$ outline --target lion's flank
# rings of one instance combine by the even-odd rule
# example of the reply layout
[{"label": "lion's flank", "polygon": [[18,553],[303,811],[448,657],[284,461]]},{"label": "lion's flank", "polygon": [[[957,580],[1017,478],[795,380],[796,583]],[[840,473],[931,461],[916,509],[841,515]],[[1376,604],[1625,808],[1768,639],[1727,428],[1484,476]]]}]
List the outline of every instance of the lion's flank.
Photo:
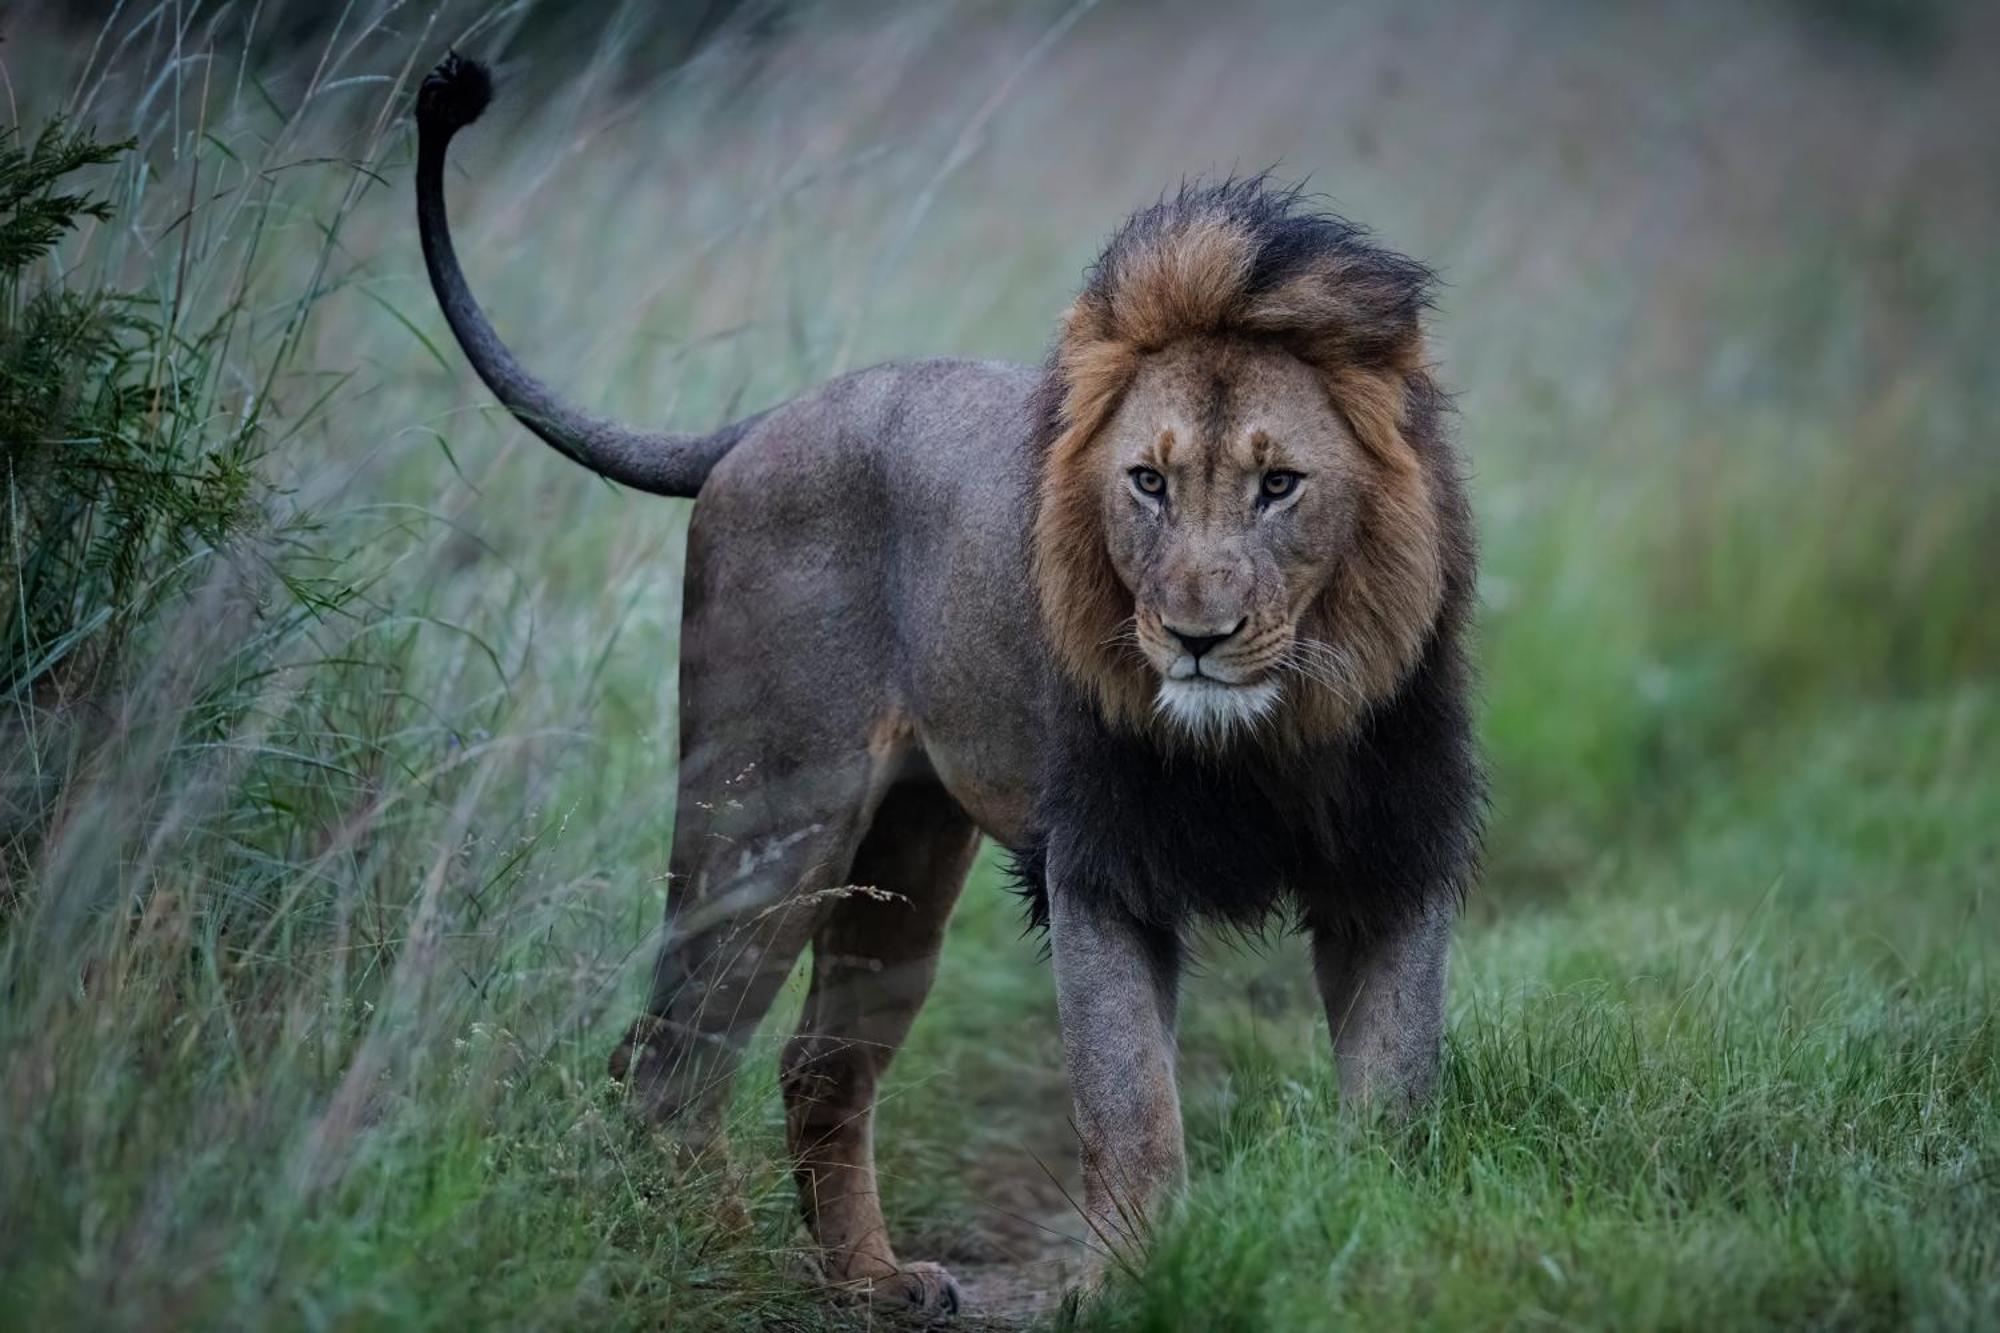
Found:
[{"label": "lion's flank", "polygon": [[1055,658],[1114,724],[1141,731],[1152,711],[1154,685],[1140,665],[1114,646],[1131,607],[1105,552],[1100,502],[1089,481],[1091,446],[1118,408],[1144,357],[1185,339],[1245,337],[1270,340],[1321,372],[1330,395],[1375,466],[1364,496],[1362,545],[1303,625],[1330,646],[1340,677],[1331,688],[1297,688],[1282,733],[1340,734],[1406,679],[1434,626],[1454,564],[1469,563],[1450,514],[1456,465],[1438,431],[1440,395],[1426,373],[1421,319],[1431,302],[1435,276],[1425,265],[1373,244],[1362,227],[1310,207],[1305,195],[1257,177],[1189,186],[1130,217],[1093,266],[1055,341],[1042,403],[1042,457],[1033,545],[1037,594]]}]

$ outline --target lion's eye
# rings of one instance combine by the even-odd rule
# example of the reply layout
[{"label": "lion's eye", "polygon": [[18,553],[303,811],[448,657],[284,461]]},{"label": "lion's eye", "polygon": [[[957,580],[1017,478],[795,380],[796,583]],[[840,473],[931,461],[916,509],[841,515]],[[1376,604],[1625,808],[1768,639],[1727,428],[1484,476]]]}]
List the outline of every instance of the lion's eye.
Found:
[{"label": "lion's eye", "polygon": [[1156,498],[1164,495],[1167,485],[1166,479],[1162,473],[1150,467],[1140,466],[1131,469],[1129,474],[1136,489],[1143,495]]},{"label": "lion's eye", "polygon": [[1274,501],[1283,499],[1295,492],[1302,479],[1302,474],[1292,471],[1275,470],[1264,473],[1260,488],[1260,497],[1266,501]]}]

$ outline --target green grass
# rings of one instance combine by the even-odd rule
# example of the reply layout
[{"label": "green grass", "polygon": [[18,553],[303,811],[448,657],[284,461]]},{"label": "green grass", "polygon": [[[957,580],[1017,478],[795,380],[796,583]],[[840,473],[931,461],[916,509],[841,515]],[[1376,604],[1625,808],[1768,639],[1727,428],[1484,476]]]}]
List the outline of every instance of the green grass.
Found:
[{"label": "green grass", "polygon": [[2000,717],[1990,694],[1935,707],[1892,710],[1800,743],[1801,771],[1761,771],[1718,782],[1681,847],[1624,862],[1565,900],[1502,915],[1463,936],[1443,1094],[1433,1114],[1409,1130],[1343,1133],[1327,1112],[1331,1081],[1297,1052],[1222,1051],[1226,1088],[1194,1117],[1197,1184],[1145,1270],[1088,1322],[1108,1327],[1298,1327],[1351,1320],[1405,1325],[1570,1324],[1672,1327],[1783,1325],[1975,1327],[1995,1320],[2000,1251],[1989,1224],[2000,1189],[1990,1157],[2000,1129],[2000,1055],[1990,971],[1971,940],[1992,929],[1993,814],[2000,791],[1985,761]]},{"label": "green grass", "polygon": [[[1490,872],[1459,930],[1443,1095],[1415,1126],[1343,1125],[1298,942],[1210,948],[1186,999],[1182,1050],[1193,1180],[1141,1272],[1120,1272],[1073,1316],[1085,1328],[1972,1326],[2000,1323],[1999,1075],[2000,639],[1994,226],[2000,205],[1972,39],[1872,47],[1867,25],[1817,28],[1806,6],[1694,18],[1517,4],[1430,13],[1260,3],[1220,25],[1206,9],[1099,5],[1038,50],[1063,13],[971,4],[861,13],[813,5],[670,71],[614,24],[596,50],[520,46],[491,117],[458,144],[451,198],[472,283],[527,361],[596,406],[699,426],[881,357],[938,352],[1034,358],[1104,230],[1186,171],[1278,161],[1447,273],[1436,351],[1460,404],[1483,529],[1483,722],[1496,767]],[[9,34],[8,70],[24,124],[59,110],[137,148],[99,180],[114,217],[65,239],[40,276],[77,293],[124,291],[227,339],[149,343],[163,379],[198,386],[179,444],[256,442],[256,522],[192,555],[186,587],[120,630],[124,669],[77,714],[27,690],[7,699],[9,764],[81,715],[40,837],[9,846],[0,920],[0,1327],[849,1327],[866,1317],[813,1291],[781,1146],[773,1067],[799,981],[761,1036],[735,1103],[732,1156],[681,1168],[624,1110],[602,1062],[643,988],[670,841],[679,560],[687,509],[596,484],[499,417],[452,350],[423,283],[410,212],[407,78],[450,39],[490,54],[516,19],[356,15],[332,42],[238,78],[239,18],[220,13],[211,68],[129,15],[100,49],[71,29]],[[1037,1251],[1075,1182],[1049,975],[989,857],[965,892],[934,995],[885,1089],[879,1153],[899,1248],[977,1271]],[[1926,23],[1976,34],[1979,14],[1943,5]]]}]

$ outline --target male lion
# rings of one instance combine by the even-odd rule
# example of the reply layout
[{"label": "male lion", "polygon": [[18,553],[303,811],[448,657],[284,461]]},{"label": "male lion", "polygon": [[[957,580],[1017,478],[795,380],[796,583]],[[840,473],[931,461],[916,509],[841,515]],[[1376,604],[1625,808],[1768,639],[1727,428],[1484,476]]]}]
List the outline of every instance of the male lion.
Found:
[{"label": "male lion", "polygon": [[871,1130],[875,1088],[929,989],[946,922],[982,831],[1013,852],[1036,919],[1048,929],[1090,1221],[1102,1237],[1124,1239],[1184,1173],[1173,1038],[1181,934],[1199,920],[1253,927],[1282,912],[1308,935],[1347,1101],[1406,1107],[1430,1090],[1438,1063],[1448,926],[1476,863],[1482,795],[1463,648],[1474,575],[1472,524],[1419,329],[1431,275],[1259,179],[1187,188],[1130,218],[1091,270],[1044,367],[940,359],[866,369],[708,435],[647,433],[578,411],[517,365],[470,295],[448,235],[442,180],[447,144],[489,101],[484,69],[453,55],[428,76],[419,97],[418,219],[430,278],[449,323],[480,377],[525,425],[578,464],[644,492],[699,499],[688,536],[680,677],[681,761],[666,929],[648,1008],[611,1060],[645,1107],[685,1135],[708,1135],[739,1053],[808,941],[814,957],[802,1028],[783,1055],[783,1090],[803,1209],[832,1279],[943,1311],[959,1300],[943,1269],[895,1257],[876,1194]]}]

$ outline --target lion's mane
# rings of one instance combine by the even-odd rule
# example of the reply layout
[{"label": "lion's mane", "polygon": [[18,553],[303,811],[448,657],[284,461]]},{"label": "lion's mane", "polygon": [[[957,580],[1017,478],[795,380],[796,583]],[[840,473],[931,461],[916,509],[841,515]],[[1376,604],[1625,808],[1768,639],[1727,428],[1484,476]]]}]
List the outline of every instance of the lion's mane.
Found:
[{"label": "lion's mane", "polygon": [[[1036,599],[1055,672],[1059,722],[1038,796],[1035,839],[1014,857],[1034,922],[1045,922],[1052,859],[1068,891],[1171,933],[1196,915],[1254,929],[1287,904],[1299,922],[1375,932],[1432,902],[1460,895],[1475,869],[1484,786],[1471,728],[1463,641],[1476,566],[1473,531],[1457,457],[1446,432],[1447,404],[1425,365],[1421,323],[1434,283],[1428,268],[1371,243],[1357,225],[1308,207],[1302,194],[1253,178],[1190,186],[1131,217],[1107,245],[1057,334],[1037,406],[1037,487],[1031,543]],[[1202,336],[1269,339],[1314,367],[1374,467],[1360,490],[1357,540],[1325,594],[1301,617],[1300,632],[1331,646],[1342,668],[1336,687],[1292,677],[1271,734],[1213,751],[1175,745],[1150,722],[1156,679],[1119,632],[1134,605],[1110,561],[1093,449],[1147,354]]]}]

